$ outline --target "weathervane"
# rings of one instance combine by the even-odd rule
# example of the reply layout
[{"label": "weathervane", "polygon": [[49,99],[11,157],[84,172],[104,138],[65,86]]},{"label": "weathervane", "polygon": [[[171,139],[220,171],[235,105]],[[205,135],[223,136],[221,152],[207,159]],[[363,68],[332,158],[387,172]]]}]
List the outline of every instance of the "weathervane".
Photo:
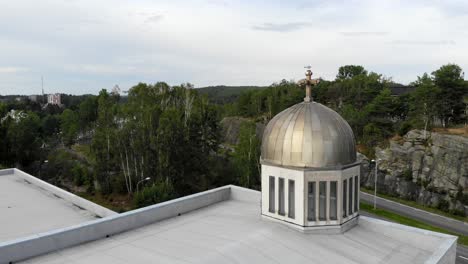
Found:
[{"label": "weathervane", "polygon": [[307,70],[305,74],[306,78],[299,81],[298,84],[300,86],[304,86],[305,84],[306,91],[306,95],[304,99],[305,102],[309,102],[313,101],[311,94],[311,91],[312,85],[316,85],[321,81],[318,79],[312,79],[313,72],[311,70],[312,67],[310,66],[305,66],[304,68],[308,69]]}]

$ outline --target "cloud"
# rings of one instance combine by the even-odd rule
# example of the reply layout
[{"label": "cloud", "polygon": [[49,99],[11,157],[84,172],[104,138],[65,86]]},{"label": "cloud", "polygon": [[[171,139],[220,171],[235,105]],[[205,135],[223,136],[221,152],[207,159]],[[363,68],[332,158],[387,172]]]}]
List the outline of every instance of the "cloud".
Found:
[{"label": "cloud", "polygon": [[291,23],[264,23],[260,25],[255,25],[251,27],[254,30],[263,31],[284,32],[290,32],[295,31],[311,26],[311,24],[306,22],[293,22]]},{"label": "cloud", "polygon": [[13,74],[23,72],[27,72],[28,70],[27,68],[21,67],[14,67],[9,66],[5,67],[0,67],[0,74]]},{"label": "cloud", "polygon": [[66,65],[65,67],[66,69],[71,71],[89,74],[102,75],[121,75],[133,73],[136,71],[136,67],[132,65],[119,65],[99,64],[85,64],[81,65]]},{"label": "cloud", "polygon": [[381,31],[349,31],[347,32],[342,32],[338,33],[340,34],[347,37],[360,37],[377,36],[384,36],[389,34],[389,32]]},{"label": "cloud", "polygon": [[224,0],[208,0],[205,2],[209,5],[212,5],[217,6],[226,7],[230,6],[230,3],[228,1]]},{"label": "cloud", "polygon": [[456,45],[456,42],[453,40],[395,40],[393,41],[387,42],[388,44],[395,45],[406,45],[413,46],[411,45],[418,46],[441,46],[452,45]]},{"label": "cloud", "polygon": [[145,23],[158,23],[165,17],[162,15],[153,15],[146,18]]},{"label": "cloud", "polygon": [[[466,70],[468,66],[468,53],[464,52],[464,47],[468,46],[468,36],[464,27],[466,20],[464,14],[468,6],[467,0],[418,0],[405,2],[388,0],[376,1],[314,0],[268,1],[199,0],[195,1],[165,0],[152,1],[144,0],[103,0],[99,1],[85,0],[68,1],[46,0],[42,1],[23,0],[19,1],[3,1],[0,10],[0,25],[2,29],[0,36],[0,93],[36,93],[40,88],[40,75],[46,77],[48,90],[73,94],[96,93],[103,87],[112,88],[117,82],[124,90],[140,82],[166,81],[171,84],[190,82],[200,87],[217,84],[236,85],[268,85],[281,79],[303,78],[303,65],[311,64],[319,76],[333,79],[339,66],[347,64],[358,64],[404,83],[412,81],[423,72],[429,72],[449,61],[456,63]],[[35,21],[33,28],[27,21]]]}]

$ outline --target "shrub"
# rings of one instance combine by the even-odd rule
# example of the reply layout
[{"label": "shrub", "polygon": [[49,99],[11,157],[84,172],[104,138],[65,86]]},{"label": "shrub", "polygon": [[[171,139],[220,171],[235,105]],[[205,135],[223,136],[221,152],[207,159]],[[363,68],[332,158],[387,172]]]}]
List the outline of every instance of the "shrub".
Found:
[{"label": "shrub", "polygon": [[135,206],[138,208],[166,201],[175,198],[174,193],[173,187],[171,183],[167,181],[160,181],[155,183],[151,186],[145,188],[138,193],[135,194],[134,199]]},{"label": "shrub", "polygon": [[449,202],[445,200],[442,199],[442,201],[441,199],[437,207],[439,209],[446,212],[449,212]]},{"label": "shrub", "polygon": [[450,214],[451,213],[454,215],[465,217],[466,215],[465,216],[465,212],[464,210],[460,210],[454,209],[455,210],[451,210]]},{"label": "shrub", "polygon": [[398,133],[400,136],[404,136],[405,135],[414,127],[412,123],[409,121],[405,121],[401,123],[398,129]]},{"label": "shrub", "polygon": [[462,204],[467,205],[468,205],[468,193],[464,194],[463,194],[460,200],[462,203]]},{"label": "shrub", "polygon": [[402,175],[405,180],[408,181],[412,181],[413,179],[413,174],[411,169],[409,168],[405,170]]},{"label": "shrub", "polygon": [[85,184],[89,184],[90,182],[87,169],[81,166],[81,165],[77,163],[72,167],[71,172],[71,173],[73,177],[74,184],[77,186],[81,186]]}]

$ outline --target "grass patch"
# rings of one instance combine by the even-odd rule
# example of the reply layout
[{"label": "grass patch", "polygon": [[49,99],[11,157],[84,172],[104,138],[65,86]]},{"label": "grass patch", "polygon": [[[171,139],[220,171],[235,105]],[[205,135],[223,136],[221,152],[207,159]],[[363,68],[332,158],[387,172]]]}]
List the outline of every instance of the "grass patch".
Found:
[{"label": "grass patch", "polygon": [[442,228],[437,227],[415,220],[411,218],[400,215],[389,211],[377,208],[378,209],[374,210],[372,205],[361,201],[360,205],[360,209],[364,211],[381,217],[393,222],[405,225],[423,229],[446,234],[453,235],[458,237],[458,244],[465,245],[463,246],[468,246],[468,236],[463,235],[451,232]]},{"label": "grass patch", "polygon": [[[468,222],[468,216],[464,216],[466,217],[456,215],[431,207],[422,205],[414,201],[404,199],[384,194],[382,194],[378,193],[377,196],[382,198],[396,202],[416,208],[429,212],[451,218],[457,220],[465,222]],[[362,186],[361,191],[374,195],[374,191],[370,189],[364,188]]]}]

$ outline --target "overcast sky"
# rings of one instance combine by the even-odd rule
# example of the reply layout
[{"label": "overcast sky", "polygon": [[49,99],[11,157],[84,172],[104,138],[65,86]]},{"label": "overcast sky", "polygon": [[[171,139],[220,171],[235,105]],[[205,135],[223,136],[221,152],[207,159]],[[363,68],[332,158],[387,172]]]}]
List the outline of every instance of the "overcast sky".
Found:
[{"label": "overcast sky", "polygon": [[371,71],[375,71],[402,83],[411,82],[424,72],[431,72],[446,63],[455,63],[468,70],[468,1],[396,1],[292,0],[288,1],[236,0],[194,0],[188,1],[124,0],[0,0],[0,94],[25,94],[40,93],[42,74],[46,93],[57,92],[77,94],[96,93],[102,88],[110,89],[117,83],[124,91],[139,82],[165,81],[172,85],[189,82],[197,87],[222,84],[229,85],[268,85],[279,80],[303,78],[303,65],[312,65],[315,76],[333,80],[339,66],[349,64],[359,64]]}]

